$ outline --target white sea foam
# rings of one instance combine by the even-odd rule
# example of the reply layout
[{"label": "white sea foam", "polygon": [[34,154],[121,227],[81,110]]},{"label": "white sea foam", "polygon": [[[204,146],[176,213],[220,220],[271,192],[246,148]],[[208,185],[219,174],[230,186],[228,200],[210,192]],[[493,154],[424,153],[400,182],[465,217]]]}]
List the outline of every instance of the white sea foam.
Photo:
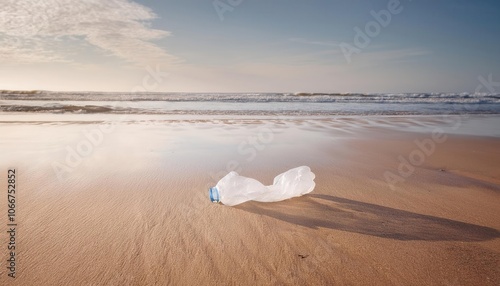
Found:
[{"label": "white sea foam", "polygon": [[354,93],[349,94],[303,93],[127,93],[117,92],[113,93],[91,92],[60,92],[40,91],[26,92],[4,91],[0,93],[0,112],[72,113],[118,113],[141,114],[219,114],[270,115],[274,114],[287,115],[312,115],[389,114],[458,114],[465,113],[496,114],[500,113],[500,94],[470,93],[372,93],[368,94]]}]

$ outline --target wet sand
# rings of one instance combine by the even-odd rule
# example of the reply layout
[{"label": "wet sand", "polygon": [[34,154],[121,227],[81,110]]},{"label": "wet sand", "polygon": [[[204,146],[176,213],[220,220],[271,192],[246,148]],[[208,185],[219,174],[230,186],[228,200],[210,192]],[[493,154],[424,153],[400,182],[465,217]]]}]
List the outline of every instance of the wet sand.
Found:
[{"label": "wet sand", "polygon": [[[0,285],[277,285],[499,285],[500,278],[500,137],[441,133],[455,126],[458,121],[424,117],[411,119],[402,117],[314,119],[231,119],[135,121],[109,124],[99,119],[89,120],[93,115],[86,115],[87,122],[68,121],[20,122],[4,116],[0,123],[1,141],[0,179],[4,186],[8,168],[15,168],[17,173],[16,238],[16,279],[8,278],[6,244],[1,249]],[[207,189],[229,171],[235,169],[241,174],[270,185],[275,175],[299,165],[308,165],[316,175],[316,189],[309,195],[277,203],[247,203],[234,207],[210,203]],[[0,217],[1,241],[8,241],[7,214]],[[466,132],[468,117],[456,129]],[[1,210],[7,210],[6,198],[0,200]],[[418,132],[408,132],[414,127],[419,127]]]}]

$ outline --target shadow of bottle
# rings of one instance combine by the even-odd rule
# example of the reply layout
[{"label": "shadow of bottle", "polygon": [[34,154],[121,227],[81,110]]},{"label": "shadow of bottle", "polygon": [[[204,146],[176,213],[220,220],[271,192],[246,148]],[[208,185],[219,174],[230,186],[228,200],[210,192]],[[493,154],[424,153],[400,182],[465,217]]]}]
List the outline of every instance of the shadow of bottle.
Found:
[{"label": "shadow of bottle", "polygon": [[249,202],[235,207],[248,212],[264,215],[290,223],[310,228],[325,228],[399,240],[446,241],[462,241],[466,242],[491,240],[500,237],[500,232],[493,228],[427,215],[362,202],[321,194],[313,194],[277,203],[267,203]]}]

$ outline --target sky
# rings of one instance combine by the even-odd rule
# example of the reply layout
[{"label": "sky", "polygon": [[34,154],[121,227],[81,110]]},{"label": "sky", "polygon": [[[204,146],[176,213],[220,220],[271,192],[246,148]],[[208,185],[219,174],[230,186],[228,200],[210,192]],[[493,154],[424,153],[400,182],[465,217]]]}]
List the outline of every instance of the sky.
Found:
[{"label": "sky", "polygon": [[473,92],[480,83],[477,77],[500,79],[500,0],[471,1],[467,0],[268,0],[135,0],[0,0],[0,89],[26,90],[156,92]]}]

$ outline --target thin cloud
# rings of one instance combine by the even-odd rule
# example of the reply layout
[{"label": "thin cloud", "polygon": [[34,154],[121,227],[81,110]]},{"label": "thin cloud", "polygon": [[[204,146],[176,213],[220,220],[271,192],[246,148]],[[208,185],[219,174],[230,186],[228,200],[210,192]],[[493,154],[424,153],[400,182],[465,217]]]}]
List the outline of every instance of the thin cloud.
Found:
[{"label": "thin cloud", "polygon": [[309,40],[302,38],[290,38],[289,41],[298,43],[311,45],[328,46],[333,47],[337,47],[341,44],[338,42],[334,42],[316,41]]},{"label": "thin cloud", "polygon": [[[101,50],[132,63],[141,65],[155,63],[172,63],[178,60],[152,41],[169,36],[171,32],[151,28],[151,22],[157,17],[151,9],[134,2],[126,0],[109,0],[105,1],[95,0],[3,0],[0,15],[0,42],[2,55],[0,62],[25,62],[31,59],[35,62],[46,61],[68,60],[51,46],[56,42],[75,41],[75,39],[81,39]],[[37,43],[35,48],[30,44]],[[16,43],[12,44],[14,38]]]},{"label": "thin cloud", "polygon": [[374,62],[405,61],[414,59],[431,54],[431,52],[427,50],[419,48],[407,48],[403,49],[382,50],[374,51],[363,51],[358,55],[355,56],[359,58],[357,60],[354,56],[354,61],[359,60],[357,61],[373,63]]},{"label": "thin cloud", "polygon": [[[382,61],[406,61],[431,54],[429,51],[418,48],[394,49],[389,49],[386,47],[379,47],[373,46],[371,50],[363,50],[358,54],[354,54],[352,58],[357,58],[358,63],[363,62],[366,64],[370,64]],[[289,38],[288,41],[301,44],[307,45],[322,46],[327,48],[320,51],[300,55],[297,59],[301,59],[306,62],[308,58],[310,61],[321,60],[325,63],[331,63],[332,61],[337,64],[342,63],[344,60],[342,51],[340,48],[340,42],[330,41],[320,41],[301,38]],[[327,56],[331,56],[329,61]]]},{"label": "thin cloud", "polygon": [[1,54],[0,62],[7,64],[26,64],[33,63],[56,62],[69,62],[54,53],[47,50],[42,46],[40,42],[27,39],[23,39],[21,40],[15,37],[4,36],[0,43],[0,56]]}]

